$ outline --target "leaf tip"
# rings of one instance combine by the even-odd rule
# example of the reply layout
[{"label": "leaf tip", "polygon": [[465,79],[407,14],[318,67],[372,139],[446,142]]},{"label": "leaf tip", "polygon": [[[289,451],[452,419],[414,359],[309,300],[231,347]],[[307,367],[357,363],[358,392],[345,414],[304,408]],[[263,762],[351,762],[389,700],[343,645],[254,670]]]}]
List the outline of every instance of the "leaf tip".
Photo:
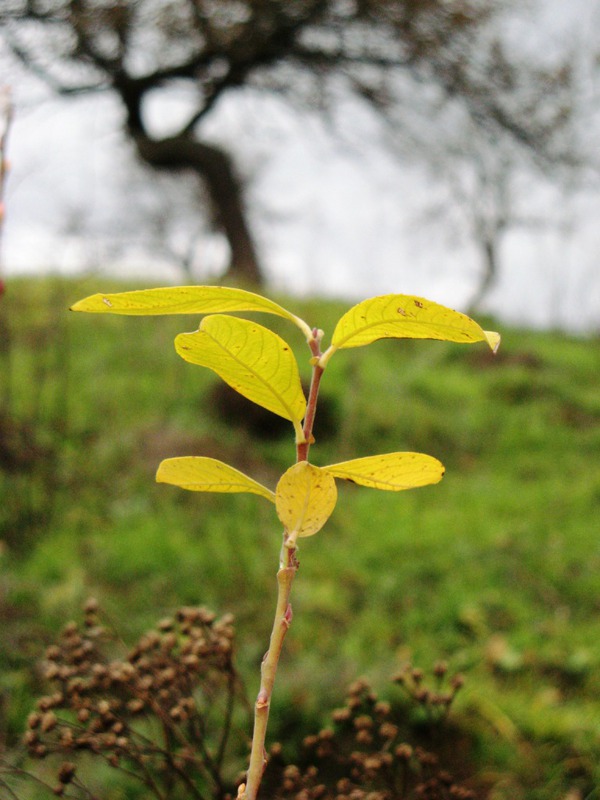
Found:
[{"label": "leaf tip", "polygon": [[69,310],[78,312],[87,310],[86,306],[87,306],[90,299],[89,297],[78,301],[70,306]]},{"label": "leaf tip", "polygon": [[484,331],[485,338],[493,353],[496,354],[498,350],[501,343],[501,336],[498,332],[492,331]]},{"label": "leaf tip", "polygon": [[113,304],[108,296],[101,294],[94,294],[80,300],[73,304],[70,308],[71,311],[86,312],[93,312],[97,313],[113,309]]}]

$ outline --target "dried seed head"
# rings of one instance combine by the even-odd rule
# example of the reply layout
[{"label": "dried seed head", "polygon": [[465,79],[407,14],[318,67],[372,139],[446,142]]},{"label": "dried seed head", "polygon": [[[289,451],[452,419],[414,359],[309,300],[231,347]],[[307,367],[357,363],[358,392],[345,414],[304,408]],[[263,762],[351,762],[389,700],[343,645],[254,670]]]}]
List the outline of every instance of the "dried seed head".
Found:
[{"label": "dried seed head", "polygon": [[164,685],[170,683],[174,681],[176,677],[176,672],[175,668],[171,666],[166,668],[160,672],[159,677],[159,682]]},{"label": "dried seed head", "polygon": [[62,637],[68,638],[74,636],[78,631],[78,627],[76,621],[69,621],[64,627],[61,633]]},{"label": "dried seed head", "polygon": [[213,623],[216,618],[216,614],[208,609],[204,607],[197,608],[197,619],[204,624],[209,626]]},{"label": "dried seed head", "polygon": [[63,728],[60,733],[60,737],[59,741],[61,746],[68,750],[73,746],[74,738],[73,731],[69,728]]},{"label": "dried seed head", "polygon": [[64,762],[59,769],[58,778],[61,784],[67,784],[71,782],[74,776],[76,771],[76,765],[70,762]]},{"label": "dried seed head", "polygon": [[27,747],[31,747],[39,741],[39,737],[37,732],[33,730],[27,730],[23,736],[23,742]]},{"label": "dried seed head", "polygon": [[464,684],[464,677],[460,674],[456,674],[451,681],[451,685],[456,693]]},{"label": "dried seed head", "polygon": [[296,780],[300,778],[300,772],[299,768],[295,765],[289,765],[284,768],[283,774],[285,778]]},{"label": "dried seed head", "polygon": [[33,712],[28,715],[27,721],[27,726],[31,731],[39,726],[41,720],[41,716],[37,712]]},{"label": "dried seed head", "polygon": [[375,704],[374,711],[378,716],[383,717],[389,715],[391,711],[391,707],[389,702],[384,701],[380,701]]},{"label": "dried seed head", "polygon": [[448,668],[448,664],[444,661],[440,661],[435,664],[433,672],[435,676],[439,678],[443,678],[447,674]]},{"label": "dried seed head", "polygon": [[437,766],[438,762],[437,756],[429,752],[424,750],[423,748],[417,747],[415,750],[415,755],[420,764],[425,767],[433,767]]},{"label": "dried seed head", "polygon": [[367,680],[362,678],[355,681],[349,686],[348,691],[348,695],[353,696],[357,696],[369,690],[370,686]]},{"label": "dried seed head", "polygon": [[115,745],[117,741],[117,737],[114,733],[110,732],[105,734],[102,738],[102,743],[106,749],[107,748],[112,749]]},{"label": "dried seed head", "polygon": [[99,604],[96,598],[92,597],[88,598],[83,607],[84,613],[89,614],[97,613],[99,609]]},{"label": "dried seed head", "polygon": [[105,664],[98,663],[94,663],[91,669],[92,674],[96,677],[100,678],[105,677],[108,673],[108,669]]},{"label": "dried seed head", "polygon": [[403,743],[397,746],[395,750],[395,755],[399,760],[404,761],[408,761],[412,758],[413,754],[413,750],[412,746],[406,743]]},{"label": "dried seed head", "polygon": [[351,711],[347,707],[345,708],[335,709],[331,715],[333,721],[337,723],[347,722],[351,717]]},{"label": "dried seed head", "polygon": [[376,771],[380,769],[382,764],[380,758],[376,755],[371,755],[364,760],[364,766],[365,770],[370,771]]},{"label": "dried seed head", "polygon": [[43,696],[38,700],[36,705],[40,711],[46,711],[52,708],[52,701],[51,697]]},{"label": "dried seed head", "polygon": [[49,662],[44,670],[44,676],[46,680],[53,680],[58,676],[59,672],[59,668],[57,664],[53,661]]},{"label": "dried seed head", "polygon": [[357,733],[355,738],[356,742],[362,745],[368,745],[372,743],[373,739],[372,735],[369,731],[365,729],[360,729]]},{"label": "dried seed head", "polygon": [[154,681],[152,675],[144,675],[138,682],[138,688],[143,691],[147,691],[153,687]]},{"label": "dried seed head", "polygon": [[393,740],[397,736],[398,732],[398,726],[392,723],[388,722],[384,722],[379,729],[379,735],[384,739],[389,740]]},{"label": "dried seed head", "polygon": [[40,726],[41,730],[46,733],[52,731],[56,727],[57,723],[57,717],[53,711],[48,711],[42,715]]},{"label": "dried seed head", "polygon": [[105,699],[101,699],[97,705],[97,709],[98,713],[104,716],[108,714],[110,711],[111,706],[109,701]]},{"label": "dried seed head", "polygon": [[171,650],[176,647],[177,643],[177,638],[176,633],[170,632],[161,637],[161,648],[167,651]]},{"label": "dried seed head", "polygon": [[426,688],[422,688],[415,691],[414,696],[417,701],[425,705],[430,699],[430,693]]},{"label": "dried seed head", "polygon": [[424,675],[423,671],[421,669],[415,668],[414,668],[411,673],[412,680],[413,680],[416,685],[418,685],[422,682]]},{"label": "dried seed head", "polygon": [[55,660],[59,660],[61,656],[61,652],[60,648],[56,645],[50,645],[46,650],[46,659],[54,661]]}]

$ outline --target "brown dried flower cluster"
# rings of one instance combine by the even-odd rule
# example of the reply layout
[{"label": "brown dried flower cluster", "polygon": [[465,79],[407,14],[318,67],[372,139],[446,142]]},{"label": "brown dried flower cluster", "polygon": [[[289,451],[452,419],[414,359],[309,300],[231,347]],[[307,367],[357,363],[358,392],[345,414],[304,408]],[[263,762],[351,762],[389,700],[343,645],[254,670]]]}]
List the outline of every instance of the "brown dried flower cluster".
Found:
[{"label": "brown dried flower cluster", "polygon": [[[264,796],[281,800],[474,800],[476,794],[470,789],[461,785],[442,767],[440,757],[421,746],[407,743],[407,708],[381,701],[365,680],[358,680],[349,688],[345,705],[331,713],[332,726],[304,739],[305,755],[303,766],[285,765],[281,757],[281,748],[278,744],[272,749],[270,765],[265,776]],[[460,676],[452,678],[447,689],[443,687],[447,668],[441,663],[434,669],[434,688],[425,687],[423,673],[408,666],[393,679],[406,689],[412,703],[427,710],[429,717],[439,727],[462,683]],[[411,740],[417,739],[413,731]]]},{"label": "brown dried flower cluster", "polygon": [[[115,640],[100,623],[98,604],[92,599],[85,605],[83,625],[68,623],[56,643],[47,650],[42,672],[53,689],[38,701],[36,710],[30,714],[24,739],[30,755],[40,760],[52,755],[61,758],[52,790],[56,796],[98,798],[83,770],[80,754],[92,754],[91,775],[97,758],[145,786],[145,796],[173,800],[225,800],[234,796],[232,781],[222,776],[234,772],[235,764],[226,764],[226,751],[231,732],[233,708],[240,684],[233,662],[233,618],[228,614],[219,619],[205,608],[183,608],[144,635],[127,655],[114,658]],[[438,663],[428,684],[422,671],[407,665],[392,679],[409,704],[381,701],[365,680],[350,685],[344,706],[331,713],[332,725],[304,739],[302,757],[297,766],[284,762],[281,745],[274,745],[259,796],[265,800],[474,800],[474,792],[458,783],[442,765],[441,748],[431,747],[431,733],[435,729],[447,749],[454,747],[454,731],[443,728],[446,715],[463,682],[461,676],[448,677],[446,665]]]},{"label": "brown dried flower cluster", "polygon": [[78,771],[72,760],[77,752],[86,751],[101,757],[113,767],[121,769],[141,781],[156,797],[177,796],[173,786],[179,784],[191,798],[219,797],[225,794],[221,774],[238,680],[233,664],[233,619],[230,614],[219,618],[205,608],[181,608],[173,618],[162,620],[155,629],[145,634],[124,658],[109,658],[106,653],[113,639],[100,624],[98,604],[91,599],[86,605],[83,627],[71,622],[62,631],[58,643],[47,649],[43,674],[54,690],[37,702],[37,710],[30,714],[24,739],[31,757],[42,758],[54,753],[69,757],[58,770],[58,782],[52,791],[60,797],[69,785],[78,786]]}]

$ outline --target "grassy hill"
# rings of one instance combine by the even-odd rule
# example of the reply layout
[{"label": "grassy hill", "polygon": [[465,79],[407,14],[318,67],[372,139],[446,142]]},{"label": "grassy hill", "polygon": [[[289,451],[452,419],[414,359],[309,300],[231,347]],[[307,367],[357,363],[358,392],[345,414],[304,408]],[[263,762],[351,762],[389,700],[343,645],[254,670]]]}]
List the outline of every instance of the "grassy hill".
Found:
[{"label": "grassy hill", "polygon": [[[391,450],[418,450],[440,458],[448,469],[441,485],[395,495],[343,486],[335,513],[322,532],[302,544],[300,572],[293,591],[294,616],[275,693],[272,736],[289,730],[291,717],[302,732],[340,702],[345,684],[364,674],[385,694],[388,678],[407,659],[427,669],[442,658],[467,677],[454,716],[472,738],[476,774],[494,800],[600,798],[600,350],[600,341],[509,329],[496,358],[481,345],[386,341],[335,355],[321,388],[326,412],[311,457],[316,465]],[[131,640],[178,605],[199,603],[236,614],[239,665],[252,697],[271,622],[280,533],[272,508],[255,496],[201,496],[153,483],[154,471],[162,457],[204,454],[221,458],[271,486],[293,459],[293,431],[282,438],[269,428],[260,440],[248,426],[248,410],[230,424],[218,410],[225,402],[211,373],[180,361],[171,346],[175,333],[195,328],[195,318],[104,318],[65,312],[72,302],[100,288],[91,281],[12,281],[0,301],[0,313],[9,327],[0,346],[0,580],[2,735],[9,747],[16,741],[38,685],[34,665],[47,643],[89,595],[95,595],[125,640]],[[285,303],[328,334],[347,306],[313,299]],[[283,320],[272,323],[302,355],[303,341]]]}]

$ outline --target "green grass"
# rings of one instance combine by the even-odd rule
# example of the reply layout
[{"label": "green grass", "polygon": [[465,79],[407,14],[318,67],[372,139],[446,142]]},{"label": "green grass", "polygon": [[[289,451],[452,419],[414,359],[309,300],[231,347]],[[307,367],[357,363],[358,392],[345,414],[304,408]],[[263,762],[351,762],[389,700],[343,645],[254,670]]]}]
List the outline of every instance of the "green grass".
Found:
[{"label": "green grass", "polygon": [[[308,723],[339,703],[345,682],[366,673],[380,689],[402,661],[409,659],[426,668],[442,657],[468,678],[456,714],[475,737],[474,759],[491,798],[550,800],[568,795],[593,800],[600,785],[600,492],[600,340],[569,338],[558,334],[505,330],[502,348],[496,359],[479,346],[387,341],[336,355],[324,377],[323,392],[337,408],[337,433],[317,444],[310,456],[319,464],[390,450],[417,450],[440,457],[448,471],[441,485],[399,495],[341,486],[339,503],[325,530],[301,545],[301,569],[293,591],[294,621],[286,645],[274,702],[273,736],[292,714]],[[239,664],[253,695],[271,621],[280,532],[272,507],[254,496],[199,496],[152,482],[161,457],[198,453],[222,458],[272,486],[293,458],[293,439],[263,442],[215,417],[207,405],[215,381],[209,373],[180,361],[171,345],[175,333],[195,327],[195,318],[108,318],[65,313],[68,304],[98,289],[94,282],[20,281],[10,281],[0,309],[11,326],[10,358],[2,353],[5,424],[23,464],[5,463],[0,486],[1,561],[0,612],[3,627],[0,684],[5,695],[5,726],[9,742],[14,741],[37,684],[32,665],[45,644],[90,593],[96,595],[125,638],[130,640],[180,604],[200,603],[237,614]],[[346,306],[318,300],[286,303],[310,322],[329,333]],[[264,319],[302,354],[301,336],[283,321]]]}]

